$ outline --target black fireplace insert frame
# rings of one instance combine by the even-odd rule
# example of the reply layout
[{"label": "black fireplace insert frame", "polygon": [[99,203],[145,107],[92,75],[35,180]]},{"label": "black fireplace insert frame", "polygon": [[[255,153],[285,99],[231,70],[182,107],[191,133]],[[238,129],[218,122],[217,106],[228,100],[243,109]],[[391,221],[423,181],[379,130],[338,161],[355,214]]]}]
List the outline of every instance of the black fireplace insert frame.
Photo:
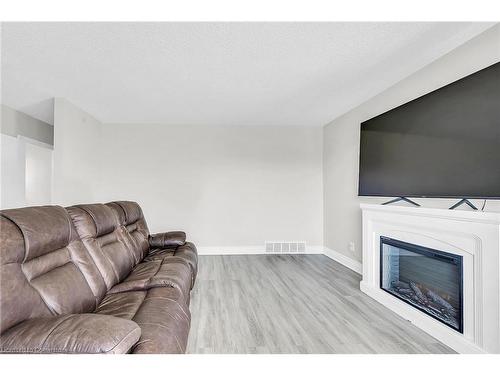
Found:
[{"label": "black fireplace insert frame", "polygon": [[[379,271],[379,285],[380,289],[413,307],[421,311],[456,331],[457,331],[463,334],[463,257],[459,255],[453,254],[438,250],[398,240],[388,237],[380,236],[380,252],[379,256],[380,260]],[[394,293],[387,289],[383,288],[382,284],[383,260],[383,244],[394,246],[426,256],[436,258],[457,265],[459,274],[459,303],[460,307],[459,324],[458,329],[436,316],[429,313],[424,309],[414,304],[412,304],[395,293]]]}]

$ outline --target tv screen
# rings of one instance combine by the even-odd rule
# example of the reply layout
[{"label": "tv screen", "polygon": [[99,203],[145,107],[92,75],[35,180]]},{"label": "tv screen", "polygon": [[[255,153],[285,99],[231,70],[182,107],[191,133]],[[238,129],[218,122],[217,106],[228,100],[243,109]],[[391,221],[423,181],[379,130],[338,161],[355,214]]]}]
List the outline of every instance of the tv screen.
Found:
[{"label": "tv screen", "polygon": [[492,198],[500,198],[500,62],[362,123],[361,128],[359,177],[359,195],[364,196]]}]

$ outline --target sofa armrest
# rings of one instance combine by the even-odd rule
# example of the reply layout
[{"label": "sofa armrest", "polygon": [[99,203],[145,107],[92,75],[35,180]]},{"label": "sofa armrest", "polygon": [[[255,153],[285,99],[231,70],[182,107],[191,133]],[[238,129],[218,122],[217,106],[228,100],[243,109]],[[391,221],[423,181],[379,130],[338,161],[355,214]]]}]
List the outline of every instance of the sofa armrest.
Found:
[{"label": "sofa armrest", "polygon": [[150,248],[165,248],[181,246],[185,244],[186,240],[186,236],[185,232],[181,231],[173,231],[169,232],[153,234],[149,236],[149,242]]},{"label": "sofa armrest", "polygon": [[99,353],[105,354],[110,353],[127,353],[139,339],[141,335],[141,328],[133,321],[106,315],[94,314],[73,314],[47,318],[36,318],[25,321],[9,329],[0,336],[0,352],[5,353]]}]

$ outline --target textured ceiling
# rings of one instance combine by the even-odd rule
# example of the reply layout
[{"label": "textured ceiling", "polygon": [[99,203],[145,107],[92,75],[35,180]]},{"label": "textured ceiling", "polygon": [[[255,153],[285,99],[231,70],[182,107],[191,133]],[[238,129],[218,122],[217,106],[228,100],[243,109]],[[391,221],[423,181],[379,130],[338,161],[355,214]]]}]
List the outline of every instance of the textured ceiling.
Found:
[{"label": "textured ceiling", "polygon": [[2,103],[50,123],[53,119],[52,97],[64,97],[104,122],[223,125],[279,125],[322,126],[488,28],[491,23],[6,23],[2,28]]}]

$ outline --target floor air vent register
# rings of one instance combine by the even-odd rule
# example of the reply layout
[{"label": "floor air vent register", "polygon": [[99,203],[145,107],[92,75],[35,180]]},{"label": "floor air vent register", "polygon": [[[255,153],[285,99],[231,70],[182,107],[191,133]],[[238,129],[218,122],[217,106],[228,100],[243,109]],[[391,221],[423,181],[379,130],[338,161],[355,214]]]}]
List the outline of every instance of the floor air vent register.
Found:
[{"label": "floor air vent register", "polygon": [[306,242],[302,241],[265,241],[265,249],[266,253],[283,253],[287,254],[300,253],[305,253],[306,249]]}]

